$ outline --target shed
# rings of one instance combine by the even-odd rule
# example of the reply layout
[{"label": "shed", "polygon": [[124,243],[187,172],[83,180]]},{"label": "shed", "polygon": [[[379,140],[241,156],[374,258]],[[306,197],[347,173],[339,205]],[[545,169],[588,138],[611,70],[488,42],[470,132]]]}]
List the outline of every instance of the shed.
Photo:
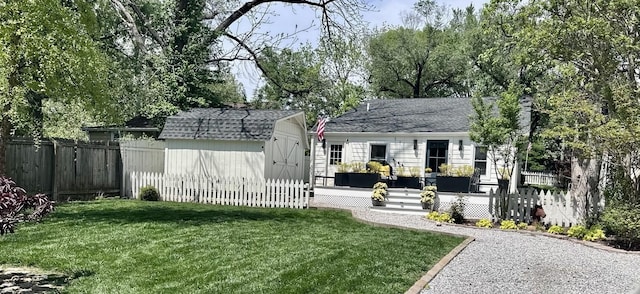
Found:
[{"label": "shed", "polygon": [[165,174],[190,174],[200,176],[257,178],[272,179],[296,179],[303,180],[305,172],[304,163],[305,150],[309,148],[306,133],[305,117],[303,111],[285,110],[267,110],[220,108],[197,108],[168,117],[159,138],[166,140],[165,161]]}]

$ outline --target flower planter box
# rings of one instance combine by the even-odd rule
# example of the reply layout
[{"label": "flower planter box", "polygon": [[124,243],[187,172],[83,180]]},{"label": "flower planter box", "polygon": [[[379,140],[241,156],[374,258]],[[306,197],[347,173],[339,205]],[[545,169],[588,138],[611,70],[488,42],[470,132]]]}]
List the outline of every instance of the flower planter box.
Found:
[{"label": "flower planter box", "polygon": [[401,188],[408,188],[421,189],[421,185],[420,180],[418,177],[403,177],[399,176],[396,180],[392,182],[392,187]]},{"label": "flower planter box", "polygon": [[352,187],[367,188],[372,188],[380,179],[380,175],[377,173],[349,173],[348,178],[348,186]]},{"label": "flower planter box", "polygon": [[439,192],[469,193],[469,188],[471,177],[462,177],[440,176],[436,176],[436,182]]},{"label": "flower planter box", "polygon": [[335,173],[334,180],[334,186],[346,186],[364,188],[372,188],[374,184],[380,181],[380,175],[376,173]]},{"label": "flower planter box", "polygon": [[349,173],[342,173],[336,172],[334,176],[334,186],[348,186],[348,179]]}]

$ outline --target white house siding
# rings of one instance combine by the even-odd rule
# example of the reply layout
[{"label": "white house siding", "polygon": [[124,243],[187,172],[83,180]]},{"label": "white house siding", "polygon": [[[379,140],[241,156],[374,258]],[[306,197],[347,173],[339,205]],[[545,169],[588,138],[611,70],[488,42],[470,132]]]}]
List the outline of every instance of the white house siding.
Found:
[{"label": "white house siding", "polygon": [[[454,166],[469,165],[473,165],[474,155],[474,147],[467,135],[434,135],[427,137],[423,135],[403,135],[405,136],[379,134],[366,136],[361,135],[348,137],[347,136],[331,135],[326,136],[326,148],[323,150],[321,142],[316,142],[315,168],[314,169],[316,175],[322,175],[333,176],[337,167],[328,165],[330,145],[343,145],[343,150],[342,161],[347,163],[360,162],[364,164],[370,160],[369,150],[371,145],[379,144],[383,144],[387,145],[387,159],[391,165],[395,168],[401,165],[405,167],[408,172],[409,167],[416,166],[421,168],[421,174],[426,162],[426,149],[428,140],[449,140],[448,153],[448,162]],[[463,140],[463,152],[458,150],[459,140]],[[417,149],[414,150],[414,140],[417,140]]]},{"label": "white house siding", "polygon": [[277,122],[271,140],[266,143],[265,148],[265,161],[264,174],[266,178],[281,179],[296,179],[303,180],[305,168],[304,156],[304,152],[306,145],[305,129],[292,118]]},{"label": "white house siding", "polygon": [[199,140],[188,139],[166,139],[165,166],[165,173],[170,173],[200,175],[219,177],[234,177],[257,178],[264,178],[264,174],[265,158],[263,150],[264,142],[248,141]]},{"label": "white house siding", "polygon": [[[330,145],[343,145],[342,162],[349,163],[358,162],[365,163],[369,161],[369,152],[371,144],[387,144],[387,159],[395,169],[400,164],[406,167],[407,173],[409,167],[416,166],[421,167],[421,176],[423,176],[423,168],[426,162],[426,156],[427,140],[449,140],[447,162],[456,168],[465,165],[474,166],[476,144],[470,139],[466,133],[453,134],[415,135],[399,135],[395,134],[391,136],[383,134],[371,135],[357,135],[351,136],[326,134],[326,148],[322,149],[322,143],[315,141],[314,176],[322,176],[333,177],[337,170],[337,166],[329,164],[329,155]],[[487,173],[480,176],[480,189],[487,192],[491,189],[497,189],[497,178],[495,172],[495,165],[488,154],[487,163]],[[417,140],[417,150],[413,149],[413,139]],[[322,184],[332,185],[332,181],[327,181]],[[458,148],[462,139],[462,151]],[[320,183],[321,179],[317,179],[315,183]],[[517,184],[514,180],[513,185]]]}]

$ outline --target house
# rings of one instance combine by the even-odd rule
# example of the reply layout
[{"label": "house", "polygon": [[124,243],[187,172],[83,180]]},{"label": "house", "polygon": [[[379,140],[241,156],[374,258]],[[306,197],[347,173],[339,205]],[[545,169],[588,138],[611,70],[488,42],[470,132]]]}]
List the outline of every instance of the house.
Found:
[{"label": "house", "polygon": [[89,141],[116,141],[125,136],[130,136],[133,138],[147,137],[152,138],[157,138],[160,132],[160,129],[154,125],[150,119],[141,116],[137,116],[125,122],[124,126],[103,126],[83,127],[82,130],[88,134]]},{"label": "house", "polygon": [[304,160],[305,149],[309,148],[306,133],[305,117],[303,111],[283,110],[265,110],[226,108],[199,108],[178,113],[174,116],[168,117],[159,138],[165,140],[165,174],[190,174],[198,176],[280,179],[298,179],[303,180],[305,175]]},{"label": "house", "polygon": [[[471,98],[425,98],[423,99],[395,99],[366,101],[356,108],[326,122],[324,134],[324,142],[312,141],[313,151],[312,173],[316,176],[311,180],[315,184],[331,185],[330,179],[334,177],[340,163],[359,162],[363,164],[372,160],[388,162],[395,171],[415,167],[419,168],[421,177],[425,177],[425,168],[430,168],[436,173],[440,165],[444,163],[457,167],[469,165],[479,170],[479,191],[487,191],[498,186],[494,166],[483,147],[471,141],[469,134],[470,124],[470,117],[474,112]],[[522,126],[528,126],[530,119],[530,107],[525,102],[521,121]],[[496,98],[485,98],[490,104]],[[517,181],[512,181],[512,190],[515,186]]]}]

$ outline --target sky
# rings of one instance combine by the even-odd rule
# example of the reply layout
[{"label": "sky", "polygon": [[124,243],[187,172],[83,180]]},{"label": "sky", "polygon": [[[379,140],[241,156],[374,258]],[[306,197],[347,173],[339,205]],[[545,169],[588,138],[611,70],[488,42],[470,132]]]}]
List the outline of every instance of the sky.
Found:
[{"label": "sky", "polygon": [[[267,16],[267,22],[261,25],[254,35],[266,34],[273,36],[280,34],[291,34],[302,28],[311,28],[302,32],[296,33],[294,37],[288,38],[279,45],[283,47],[296,47],[303,43],[309,42],[313,45],[317,44],[320,35],[319,26],[319,17],[313,9],[307,7],[295,6],[274,3],[267,7],[262,8],[274,12]],[[417,0],[367,0],[373,9],[364,13],[363,18],[368,24],[368,28],[372,30],[385,25],[390,26],[397,26],[402,24],[402,16],[411,11],[414,4]],[[263,83],[259,72],[253,63],[248,61],[234,61],[231,69],[237,80],[243,85],[246,96],[250,101],[253,97],[254,91]],[[489,0],[436,0],[439,4],[443,4],[451,8],[464,8],[471,4],[478,9]],[[251,26],[251,22],[255,19],[255,15],[247,15],[229,28],[233,32],[246,32]],[[223,46],[229,50],[233,45],[226,41]]]}]

